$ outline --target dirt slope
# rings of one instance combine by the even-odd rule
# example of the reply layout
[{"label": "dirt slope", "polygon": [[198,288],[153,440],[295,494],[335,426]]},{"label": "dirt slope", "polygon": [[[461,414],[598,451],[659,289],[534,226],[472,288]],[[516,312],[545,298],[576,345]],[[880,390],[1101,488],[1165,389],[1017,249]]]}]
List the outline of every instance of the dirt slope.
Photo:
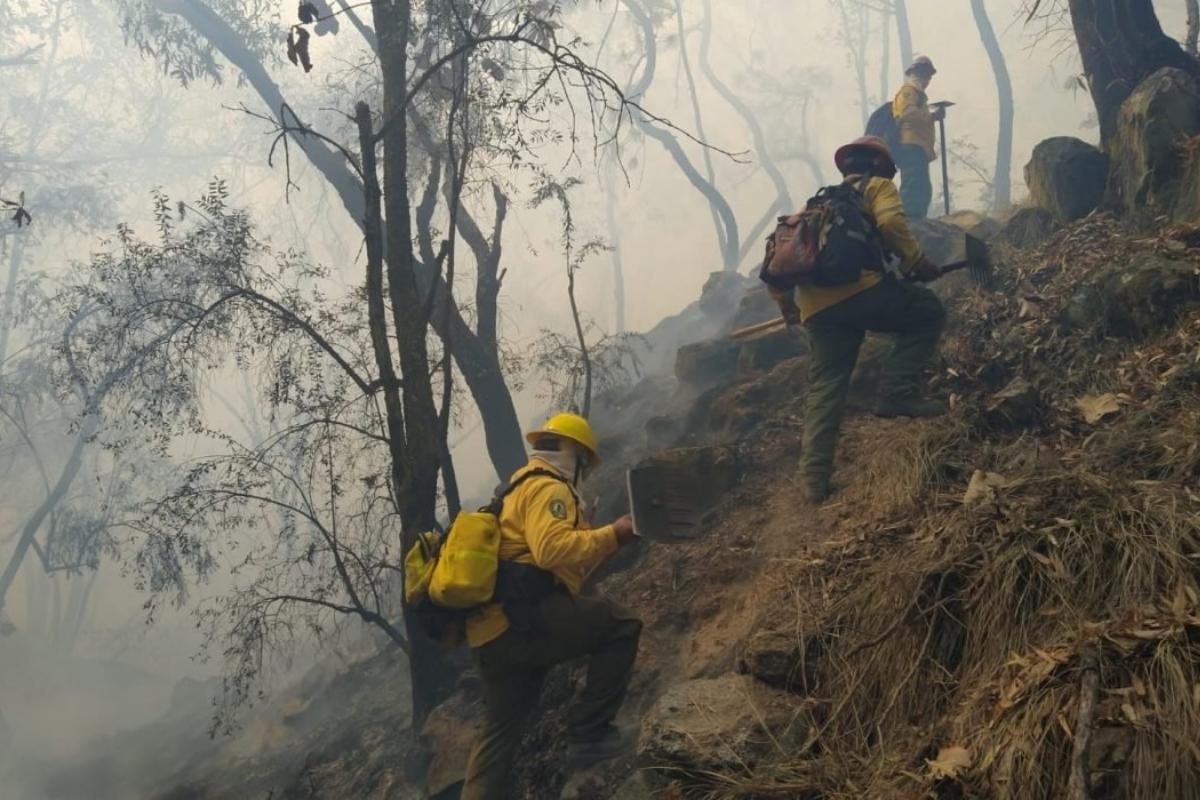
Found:
[{"label": "dirt slope", "polygon": [[[544,694],[545,716],[527,737],[516,775],[520,798],[776,797],[783,798],[1027,798],[1063,796],[1072,769],[1083,774],[1095,798],[1200,798],[1200,444],[1200,235],[1189,229],[1147,237],[1097,215],[1061,232],[1038,250],[998,249],[998,290],[979,291],[960,279],[939,287],[952,309],[943,357],[930,379],[932,390],[953,397],[952,414],[924,422],[882,421],[867,414],[885,346],[869,340],[855,382],[838,471],[839,494],[819,510],[804,506],[795,483],[805,377],[804,345],[781,340],[731,354],[719,338],[680,364],[689,381],[658,374],[601,403],[596,422],[612,446],[608,467],[593,487],[605,516],[621,505],[623,470],[650,457],[695,474],[697,490],[718,502],[702,539],[622,554],[597,587],[640,611],[647,624],[627,713],[643,730],[641,749],[632,761],[568,779],[561,769],[563,712],[583,674],[580,668],[556,670]],[[465,673],[457,696],[434,714],[421,740],[433,761],[420,758],[408,730],[402,666],[380,655],[280,697],[255,724],[272,735],[244,737],[172,762],[171,778],[144,782],[125,798],[409,798],[426,788],[453,798],[480,709],[474,678]],[[753,296],[736,315],[721,309],[719,329],[754,320],[771,311]]]}]

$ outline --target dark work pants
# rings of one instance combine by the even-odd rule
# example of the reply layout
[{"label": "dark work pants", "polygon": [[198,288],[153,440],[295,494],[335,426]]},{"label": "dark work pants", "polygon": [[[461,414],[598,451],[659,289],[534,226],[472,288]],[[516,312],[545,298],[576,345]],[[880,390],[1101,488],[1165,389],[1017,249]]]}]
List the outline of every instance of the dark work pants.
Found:
[{"label": "dark work pants", "polygon": [[925,150],[920,145],[901,145],[897,152],[895,160],[901,174],[900,195],[907,217],[915,219],[923,219],[927,217],[933,196],[933,189],[931,177],[931,163]]},{"label": "dark work pants", "polygon": [[895,334],[897,338],[884,370],[880,387],[881,397],[901,400],[914,398],[918,395],[920,370],[934,357],[945,319],[943,304],[933,292],[922,286],[887,276],[882,282],[871,288],[819,312],[806,321],[811,346],[801,465],[803,477],[810,479],[827,479],[833,472],[834,458],[851,378],[865,333],[869,331]]},{"label": "dark work pants", "polygon": [[615,718],[626,693],[637,652],[642,624],[631,612],[606,599],[594,597],[573,597],[564,592],[556,592],[541,603],[544,635],[526,635],[511,629],[500,637],[474,651],[481,675],[486,711],[484,728],[471,754],[461,800],[497,800],[508,797],[508,782],[526,723],[537,708],[542,685],[550,667],[584,656],[589,658],[585,688],[568,714],[568,741],[585,741],[602,736]]}]

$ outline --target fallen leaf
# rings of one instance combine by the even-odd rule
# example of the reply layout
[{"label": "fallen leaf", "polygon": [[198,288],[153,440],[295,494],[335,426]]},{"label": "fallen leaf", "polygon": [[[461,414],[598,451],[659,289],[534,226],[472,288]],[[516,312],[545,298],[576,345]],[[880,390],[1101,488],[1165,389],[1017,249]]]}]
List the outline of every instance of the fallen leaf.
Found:
[{"label": "fallen leaf", "polygon": [[1004,476],[996,473],[985,472],[981,470],[975,470],[962,500],[963,505],[969,507],[982,502],[988,502],[995,499],[997,489],[1004,488],[1010,484]]},{"label": "fallen leaf", "polygon": [[955,778],[961,773],[972,766],[972,758],[969,751],[963,747],[955,745],[940,748],[936,760],[927,761],[930,774],[934,779]]},{"label": "fallen leaf", "polygon": [[1075,404],[1088,424],[1096,424],[1106,417],[1120,412],[1121,408],[1120,400],[1113,393],[1106,393],[1101,395],[1087,395],[1076,400]]}]

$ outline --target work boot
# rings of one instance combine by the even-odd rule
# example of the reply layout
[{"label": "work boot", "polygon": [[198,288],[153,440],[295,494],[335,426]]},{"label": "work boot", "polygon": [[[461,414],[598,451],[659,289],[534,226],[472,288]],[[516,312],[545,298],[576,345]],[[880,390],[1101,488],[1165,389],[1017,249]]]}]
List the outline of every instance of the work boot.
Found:
[{"label": "work boot", "polygon": [[567,757],[574,768],[581,769],[605,761],[615,759],[633,753],[638,741],[638,730],[632,727],[618,726],[609,724],[597,738],[569,742],[567,746]]},{"label": "work boot", "polygon": [[875,412],[876,416],[884,418],[906,417],[915,418],[924,418],[940,416],[946,413],[948,409],[945,402],[937,399],[925,399],[915,396],[910,397],[884,398],[878,404]]},{"label": "work boot", "polygon": [[806,500],[813,505],[819,505],[825,501],[832,493],[829,476],[805,476],[802,480],[802,491]]}]

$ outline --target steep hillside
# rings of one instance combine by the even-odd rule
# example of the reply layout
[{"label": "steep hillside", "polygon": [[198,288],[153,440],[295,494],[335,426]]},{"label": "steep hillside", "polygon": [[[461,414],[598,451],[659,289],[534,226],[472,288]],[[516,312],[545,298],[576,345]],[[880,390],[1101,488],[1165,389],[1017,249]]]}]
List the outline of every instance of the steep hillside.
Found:
[{"label": "steep hillside", "polygon": [[[680,546],[646,545],[609,566],[597,587],[637,609],[647,625],[626,715],[643,726],[637,758],[580,776],[562,771],[563,712],[582,675],[578,668],[556,670],[544,694],[545,715],[525,741],[516,779],[521,798],[776,797],[785,798],[1062,797],[1073,771],[1087,779],[1093,798],[1191,798],[1200,796],[1200,443],[1200,231],[1182,228],[1151,237],[1094,214],[1032,249],[1014,250],[1004,232],[994,238],[999,284],[989,292],[956,277],[939,288],[951,306],[951,325],[930,388],[952,398],[952,414],[919,422],[876,419],[868,413],[885,345],[870,339],[856,374],[833,500],[816,510],[803,504],[796,482],[806,365],[803,334],[792,330],[743,346],[731,345],[722,332],[774,313],[758,288],[741,281],[714,281],[706,300],[688,311],[709,338],[679,350],[674,375],[655,374],[602,402],[595,416],[611,457],[592,488],[606,514],[620,510],[625,468],[650,458],[690,474],[696,495],[714,500],[702,537]],[[455,795],[480,709],[475,679],[465,672],[457,696],[436,711],[415,744],[409,729],[403,665],[387,653],[313,676],[260,711],[239,738],[177,752],[111,797],[357,799]],[[947,225],[923,231],[934,246],[954,239]],[[683,322],[669,327],[668,348],[688,339]],[[161,728],[137,739],[146,748],[166,731]]]}]

